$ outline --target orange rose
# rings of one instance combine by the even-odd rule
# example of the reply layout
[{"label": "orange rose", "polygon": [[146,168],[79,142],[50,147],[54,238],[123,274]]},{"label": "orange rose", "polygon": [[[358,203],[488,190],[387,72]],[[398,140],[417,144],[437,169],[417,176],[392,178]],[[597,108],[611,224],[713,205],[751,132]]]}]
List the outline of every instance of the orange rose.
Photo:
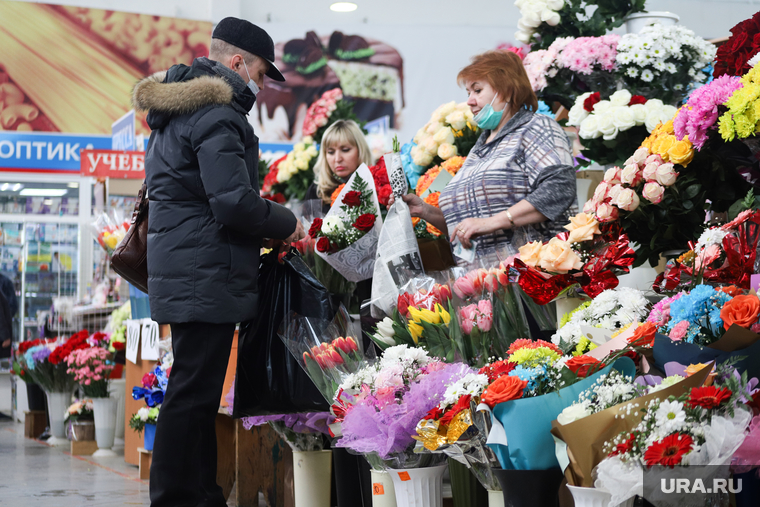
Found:
[{"label": "orange rose", "polygon": [[656,329],[657,331],[657,326],[650,322],[646,322],[646,323],[639,325],[632,336],[627,340],[629,344],[636,346],[652,348],[654,344]]},{"label": "orange rose", "polygon": [[595,371],[605,366],[600,361],[592,357],[585,355],[574,357],[568,360],[565,364],[571,371],[581,377],[586,377],[593,367]]},{"label": "orange rose", "polygon": [[433,192],[423,199],[425,203],[426,203],[437,208],[439,208],[439,202],[440,192]]},{"label": "orange rose", "polygon": [[726,293],[727,294],[732,297],[734,297],[742,294],[742,289],[739,288],[733,285],[728,286],[716,287],[715,290]]},{"label": "orange rose", "polygon": [[721,310],[720,316],[724,323],[724,329],[728,330],[730,326],[734,323],[747,329],[757,322],[760,311],[760,301],[756,295],[740,295],[735,297],[726,303]]},{"label": "orange rose", "polygon": [[337,187],[335,191],[331,194],[331,207],[337,199],[340,193],[343,189],[345,186],[345,184],[341,184],[341,185]]},{"label": "orange rose", "polygon": [[418,217],[412,217],[412,222],[414,227],[416,227],[418,223],[419,223],[421,219]]},{"label": "orange rose", "polygon": [[528,383],[516,377],[508,375],[503,375],[493,382],[484,392],[481,401],[492,408],[497,404],[512,400],[521,398],[524,390]]}]

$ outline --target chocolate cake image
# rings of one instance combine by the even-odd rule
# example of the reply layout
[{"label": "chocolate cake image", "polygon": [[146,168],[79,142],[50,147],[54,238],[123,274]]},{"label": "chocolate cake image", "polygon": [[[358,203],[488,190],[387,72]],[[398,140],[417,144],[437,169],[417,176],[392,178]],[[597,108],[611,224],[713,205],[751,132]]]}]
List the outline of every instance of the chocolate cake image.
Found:
[{"label": "chocolate cake image", "polygon": [[397,117],[404,105],[403,84],[403,61],[398,51],[383,42],[356,35],[347,35],[337,31],[328,36],[320,37],[311,30],[302,38],[275,45],[275,63],[285,76],[285,82],[277,82],[267,78],[265,87],[259,94],[256,102],[260,119],[264,113],[271,120],[280,106],[284,109],[288,121],[287,132],[291,139],[300,134],[301,125],[297,123],[307,108],[325,92],[334,88],[341,88],[345,98],[355,102],[354,112],[360,120],[368,121],[388,115],[391,128],[396,128],[399,117]]}]

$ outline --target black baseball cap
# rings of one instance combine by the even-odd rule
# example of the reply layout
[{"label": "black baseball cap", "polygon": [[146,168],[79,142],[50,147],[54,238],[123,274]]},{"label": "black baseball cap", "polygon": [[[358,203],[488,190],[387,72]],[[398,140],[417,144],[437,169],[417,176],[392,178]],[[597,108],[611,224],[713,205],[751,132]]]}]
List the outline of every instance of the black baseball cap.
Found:
[{"label": "black baseball cap", "polygon": [[275,59],[274,46],[273,40],[266,31],[246,20],[233,17],[228,17],[221,20],[216,26],[212,34],[212,38],[219,39],[241,49],[265,59],[270,65],[266,75],[276,81],[285,81],[285,79],[274,63]]}]

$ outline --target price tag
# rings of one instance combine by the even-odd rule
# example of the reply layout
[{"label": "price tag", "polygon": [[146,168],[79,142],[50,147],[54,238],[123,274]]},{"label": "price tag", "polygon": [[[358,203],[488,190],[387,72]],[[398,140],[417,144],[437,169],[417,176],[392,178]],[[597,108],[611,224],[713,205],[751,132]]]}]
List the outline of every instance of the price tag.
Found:
[{"label": "price tag", "polygon": [[612,333],[608,330],[591,326],[581,325],[581,331],[590,341],[598,346],[602,345],[612,339]]},{"label": "price tag", "polygon": [[159,328],[157,322],[145,318],[142,325],[142,351],[141,358],[144,360],[159,360]]},{"label": "price tag", "polygon": [[141,328],[140,321],[132,320],[126,320],[126,344],[125,351],[126,359],[136,364],[139,345],[140,343],[140,336]]}]

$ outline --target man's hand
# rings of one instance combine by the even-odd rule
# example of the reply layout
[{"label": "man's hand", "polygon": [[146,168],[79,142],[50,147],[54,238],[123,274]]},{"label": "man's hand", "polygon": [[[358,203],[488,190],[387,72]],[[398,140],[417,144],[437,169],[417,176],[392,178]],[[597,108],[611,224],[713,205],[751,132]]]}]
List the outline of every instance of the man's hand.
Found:
[{"label": "man's hand", "polygon": [[299,220],[296,227],[295,231],[287,238],[283,241],[287,244],[291,244],[305,237],[305,233],[301,221]]}]

